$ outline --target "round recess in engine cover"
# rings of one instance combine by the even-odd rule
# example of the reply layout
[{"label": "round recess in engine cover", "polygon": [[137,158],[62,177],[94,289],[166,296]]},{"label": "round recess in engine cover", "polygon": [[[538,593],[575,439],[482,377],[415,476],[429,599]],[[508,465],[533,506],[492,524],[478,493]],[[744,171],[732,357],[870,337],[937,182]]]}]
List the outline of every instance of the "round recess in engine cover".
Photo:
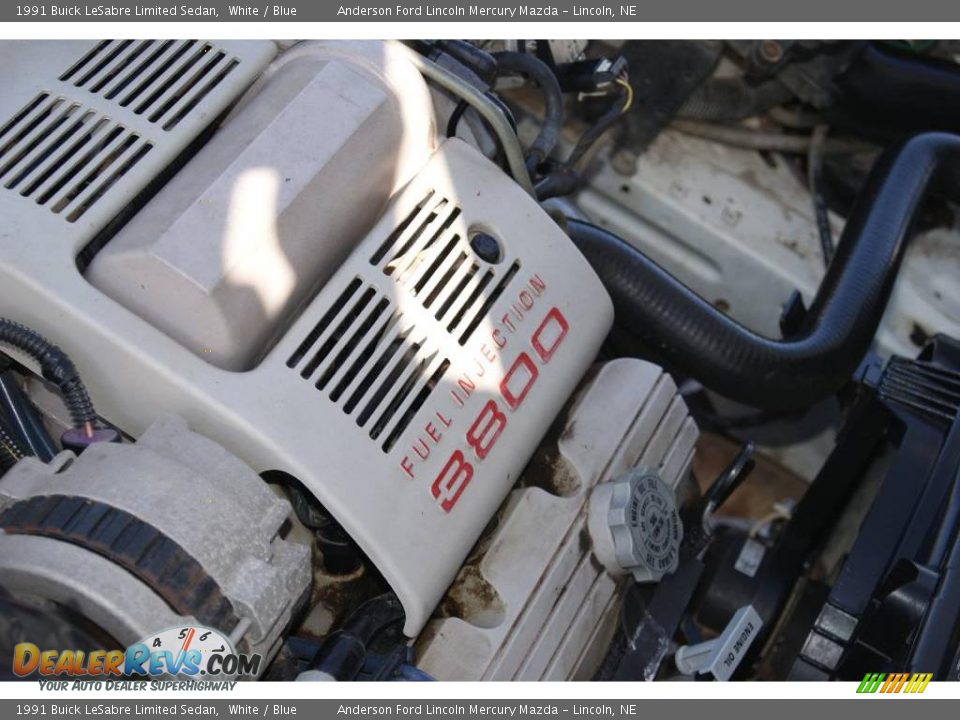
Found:
[{"label": "round recess in engine cover", "polygon": [[216,443],[190,430],[181,418],[166,417],[154,422],[135,444],[95,444],[77,458],[65,452],[46,465],[32,458],[22,461],[0,479],[0,582],[6,594],[64,608],[103,631],[124,647],[169,628],[190,624],[212,628],[229,637],[239,651],[270,657],[279,646],[281,634],[308,591],[310,582],[310,549],[280,537],[291,511],[289,503],[275,495],[252,469]]},{"label": "round recess in engine cover", "polygon": [[679,548],[683,533],[673,489],[659,477],[657,473],[647,468],[636,468],[618,479],[595,486],[590,502],[588,527],[597,557],[612,574],[632,573],[637,582],[659,581],[663,576],[676,570],[679,560]]}]

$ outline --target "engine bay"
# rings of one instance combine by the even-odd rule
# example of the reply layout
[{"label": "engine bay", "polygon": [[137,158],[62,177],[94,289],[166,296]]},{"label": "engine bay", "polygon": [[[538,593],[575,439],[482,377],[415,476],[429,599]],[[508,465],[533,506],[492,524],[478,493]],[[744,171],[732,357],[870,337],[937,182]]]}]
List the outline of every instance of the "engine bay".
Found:
[{"label": "engine bay", "polygon": [[39,636],[51,647],[128,649],[114,675],[182,674],[132,661],[129,648],[196,642],[196,671],[239,657],[226,675],[265,680],[858,680],[870,671],[913,671],[960,679],[960,429],[960,256],[955,204],[960,195],[956,107],[933,99],[960,91],[955,45],[833,41],[4,41],[0,55],[11,71],[0,106],[0,204],[7,222],[0,240],[0,678],[35,678]]}]

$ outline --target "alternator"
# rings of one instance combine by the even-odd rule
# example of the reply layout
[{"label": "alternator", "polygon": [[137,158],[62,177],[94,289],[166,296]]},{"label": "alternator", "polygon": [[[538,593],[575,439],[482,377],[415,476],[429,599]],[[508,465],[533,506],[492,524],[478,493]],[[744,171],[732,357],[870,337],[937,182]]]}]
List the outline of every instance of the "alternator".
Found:
[{"label": "alternator", "polygon": [[188,622],[218,629],[233,640],[239,650],[269,657],[279,646],[281,635],[310,587],[310,548],[284,540],[280,534],[291,511],[289,503],[275,495],[254,471],[216,443],[189,430],[182,419],[169,417],[156,421],[135,444],[96,444],[76,458],[64,452],[47,466],[32,458],[20,462],[0,480],[0,584],[6,592],[47,600],[69,608],[125,646],[164,629]]}]

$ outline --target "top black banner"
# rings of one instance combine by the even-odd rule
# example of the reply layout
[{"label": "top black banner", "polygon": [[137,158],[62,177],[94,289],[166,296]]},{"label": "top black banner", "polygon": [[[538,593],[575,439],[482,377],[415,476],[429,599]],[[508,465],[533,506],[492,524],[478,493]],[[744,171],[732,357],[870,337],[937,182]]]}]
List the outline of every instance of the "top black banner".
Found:
[{"label": "top black banner", "polygon": [[5,3],[0,8],[0,20],[8,22],[121,21],[309,22],[366,22],[370,21],[443,22],[592,22],[785,22],[801,21],[862,22],[866,13],[870,21],[904,22],[909,21],[944,22],[960,20],[960,4],[952,0],[917,0],[907,3],[891,0],[873,0],[867,9],[862,3],[838,3],[833,0],[808,0],[803,3],[772,3],[767,0],[671,0],[667,2],[633,4],[626,2],[555,0],[539,3],[442,0],[391,2],[387,0],[282,0],[278,2],[231,0],[188,0],[181,2],[166,0],[114,0],[110,2],[78,2],[58,0],[23,4]]}]

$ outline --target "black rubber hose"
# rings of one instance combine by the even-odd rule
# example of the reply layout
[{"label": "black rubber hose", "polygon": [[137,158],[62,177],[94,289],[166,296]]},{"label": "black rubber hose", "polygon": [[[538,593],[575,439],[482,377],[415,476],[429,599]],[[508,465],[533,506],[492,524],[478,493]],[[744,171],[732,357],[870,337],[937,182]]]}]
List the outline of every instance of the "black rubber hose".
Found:
[{"label": "black rubber hose", "polygon": [[546,175],[535,184],[536,198],[541,202],[551,198],[567,195],[575,191],[580,182],[580,177],[575,171],[568,168],[560,168]]},{"label": "black rubber hose", "polygon": [[756,84],[750,84],[742,78],[712,78],[707,80],[694,91],[678,112],[678,116],[683,118],[715,122],[733,122],[765,113],[791,99],[793,95],[789,89],[776,79],[767,80]]},{"label": "black rubber hose", "polygon": [[853,116],[862,130],[875,133],[877,125],[903,133],[934,131],[956,132],[960,126],[960,68],[954,63],[932,58],[925,58],[899,53],[867,42],[845,72],[835,79],[838,90],[836,96],[839,109]]},{"label": "black rubber hose", "polygon": [[83,428],[90,433],[96,425],[97,416],[91,400],[75,366],[68,356],[60,348],[46,340],[43,336],[22,324],[9,319],[0,317],[0,344],[8,344],[26,353],[39,363],[43,377],[57,386],[67,407],[72,422],[76,428]]},{"label": "black rubber hose", "polygon": [[573,193],[579,185],[581,180],[577,167],[590,149],[625,113],[629,99],[628,93],[619,87],[614,101],[604,114],[587,130],[581,135],[566,161],[548,173],[536,183],[534,187],[537,198],[541,202],[548,199]]},{"label": "black rubber hose", "polygon": [[374,640],[378,634],[391,625],[401,621],[405,618],[402,606],[396,596],[392,592],[371,598],[363,603],[348,619],[341,630],[355,635],[368,644]]},{"label": "black rubber hose", "polygon": [[48,463],[57,453],[57,448],[42,421],[26,396],[17,383],[12,371],[0,372],[0,415],[6,415],[11,427],[30,453]]},{"label": "black rubber hose", "polygon": [[846,225],[835,256],[798,333],[787,340],[773,340],[754,333],[723,314],[626,242],[604,230],[572,218],[568,223],[570,236],[601,278],[613,298],[619,324],[658,355],[666,365],[676,367],[719,394],[753,407],[784,410],[808,407],[836,392],[851,376],[869,348],[889,298],[920,204],[932,190],[954,199],[960,199],[960,136],[933,133],[919,135],[881,157],[861,192]]},{"label": "black rubber hose", "polygon": [[544,119],[540,132],[528,150],[527,165],[528,171],[532,171],[549,156],[559,140],[564,120],[562,91],[556,76],[547,64],[532,55],[508,51],[494,54],[500,73],[516,73],[529,77],[539,86],[544,98]]},{"label": "black rubber hose", "polygon": [[466,41],[457,39],[437,40],[439,48],[476,73],[478,77],[490,86],[494,84],[497,72],[497,63],[495,58],[488,52]]}]

